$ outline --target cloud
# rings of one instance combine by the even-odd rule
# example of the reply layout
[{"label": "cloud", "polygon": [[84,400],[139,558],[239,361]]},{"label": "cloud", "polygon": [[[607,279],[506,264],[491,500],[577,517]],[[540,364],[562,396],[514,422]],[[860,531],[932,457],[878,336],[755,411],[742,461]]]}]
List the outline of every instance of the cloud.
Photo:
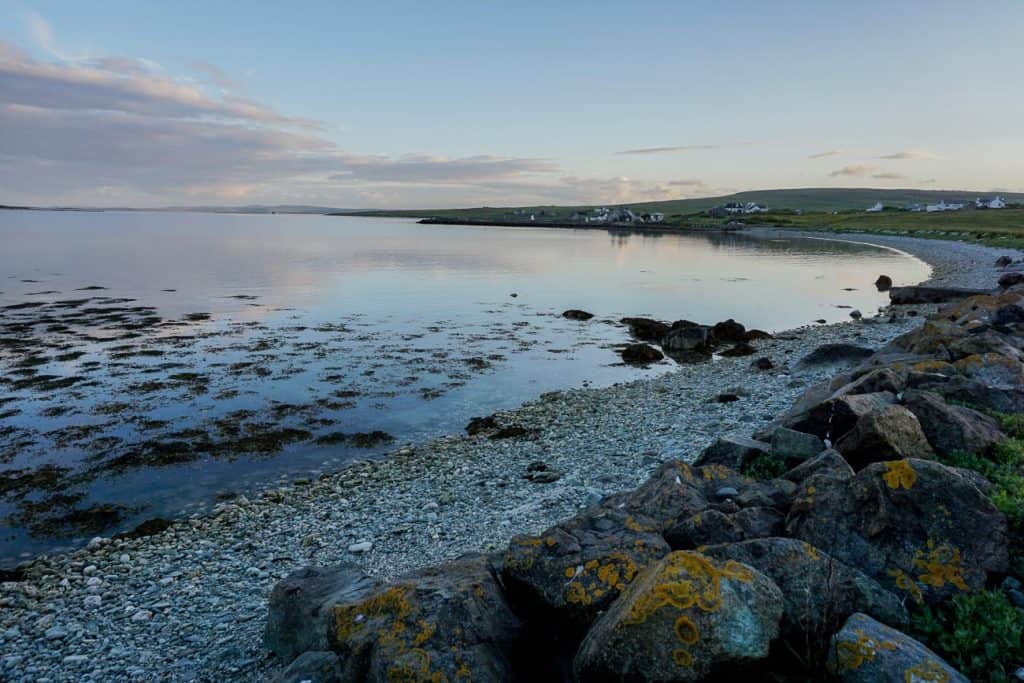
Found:
[{"label": "cloud", "polygon": [[892,172],[881,172],[877,173],[873,173],[871,177],[875,179],[888,180],[902,180],[907,179],[907,176],[898,173]]},{"label": "cloud", "polygon": [[62,59],[67,58],[58,48],[52,27],[42,16],[34,12],[30,12],[25,16],[29,34],[35,43],[44,50],[53,55]]},{"label": "cloud", "polygon": [[224,91],[234,91],[241,90],[240,83],[214,64],[202,60],[193,62],[192,68],[203,75],[208,81],[219,88]]},{"label": "cloud", "polygon": [[371,181],[411,183],[464,183],[513,178],[541,174],[553,173],[559,170],[556,164],[544,159],[508,158],[486,155],[452,159],[446,157],[423,155],[406,155],[397,159],[369,156],[344,155],[338,158],[346,169],[343,173],[332,176],[331,180],[348,181],[366,180]]},{"label": "cloud", "polygon": [[942,158],[935,154],[924,150],[907,150],[879,156],[878,159],[891,160],[937,160]]},{"label": "cloud", "polygon": [[816,160],[844,154],[845,150],[840,149],[836,149],[813,154],[809,156],[808,155],[808,159]]},{"label": "cloud", "polygon": [[866,165],[856,164],[845,166],[829,173],[829,177],[835,177],[850,176],[857,177],[866,176],[878,172],[882,172],[877,167]]},{"label": "cloud", "polygon": [[672,180],[667,183],[669,186],[678,187],[703,187],[705,183],[701,180],[697,179],[680,179],[678,180]]},{"label": "cloud", "polygon": [[701,150],[711,150],[720,148],[722,145],[697,145],[669,146],[642,148],[630,149],[616,152],[617,155],[643,155],[667,153]]}]

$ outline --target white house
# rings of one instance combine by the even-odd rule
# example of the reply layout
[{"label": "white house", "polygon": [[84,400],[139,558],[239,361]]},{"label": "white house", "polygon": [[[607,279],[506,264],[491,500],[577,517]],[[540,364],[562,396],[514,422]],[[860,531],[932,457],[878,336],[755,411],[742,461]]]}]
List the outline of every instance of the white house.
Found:
[{"label": "white house", "polygon": [[941,199],[938,204],[930,204],[926,206],[926,212],[958,211],[964,208],[964,204],[956,202],[948,203]]},{"label": "white house", "polygon": [[641,220],[645,223],[659,223],[663,222],[664,218],[664,214],[656,212],[654,213],[645,213],[640,216]]},{"label": "white house", "polygon": [[866,208],[866,212],[879,212],[883,211],[884,207],[881,202],[877,202],[877,203],[867,209]]},{"label": "white house", "polygon": [[769,209],[754,202],[748,202],[743,204],[732,202],[733,203],[728,203],[723,207],[726,212],[733,214],[751,214],[765,212]]},{"label": "white house", "polygon": [[975,202],[976,208],[981,209],[1001,209],[1006,207],[1006,202],[1002,197],[998,196],[991,199],[976,198]]}]

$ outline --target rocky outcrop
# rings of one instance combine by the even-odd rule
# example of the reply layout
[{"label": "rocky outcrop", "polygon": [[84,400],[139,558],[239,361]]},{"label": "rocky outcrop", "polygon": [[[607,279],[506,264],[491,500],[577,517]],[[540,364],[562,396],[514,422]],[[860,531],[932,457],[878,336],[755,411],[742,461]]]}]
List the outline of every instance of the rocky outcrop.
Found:
[{"label": "rocky outcrop", "polygon": [[669,353],[705,354],[710,355],[716,345],[716,341],[710,327],[698,325],[681,325],[675,326],[662,338],[661,345],[664,350]]},{"label": "rocky outcrop", "polygon": [[839,365],[856,363],[869,357],[875,352],[871,349],[846,343],[829,343],[819,347],[800,360],[800,364],[804,366]]},{"label": "rocky outcrop", "polygon": [[787,534],[821,548],[843,562],[857,568],[897,594],[916,601],[938,602],[960,592],[981,589],[989,575],[1002,573],[1008,564],[1006,519],[969,477],[954,469],[928,460],[904,459],[871,464],[853,477],[842,478],[829,474],[816,474],[804,480],[787,519]]},{"label": "rocky outcrop", "polygon": [[783,608],[781,591],[773,582],[755,569],[731,560],[720,562],[695,552],[680,551],[670,554],[641,575],[594,625],[580,647],[573,666],[577,680],[698,681],[712,676],[737,676],[752,664],[767,657],[771,641],[778,635]]},{"label": "rocky outcrop", "polygon": [[874,683],[882,681],[969,683],[969,680],[924,645],[904,634],[879,622],[867,615],[858,613],[851,616],[833,639],[829,654],[828,667],[829,672],[845,683]]},{"label": "rocky outcrop", "polygon": [[925,286],[907,286],[903,287],[892,287],[889,291],[891,303],[897,305],[920,304],[940,304],[955,301],[976,295],[987,294],[985,290],[958,288],[949,288]]},{"label": "rocky outcrop", "polygon": [[996,444],[1002,442],[1006,438],[993,418],[972,409],[961,406],[948,404],[942,397],[933,392],[917,390],[908,390],[903,397],[904,405],[915,415],[929,443],[939,455],[948,456],[956,452],[985,454]]},{"label": "rocky outcrop", "polygon": [[747,342],[747,336],[745,326],[731,318],[726,320],[715,324],[712,328],[712,332],[715,338],[721,342]]},{"label": "rocky outcrop", "polygon": [[692,466],[701,467],[708,465],[720,465],[737,471],[758,457],[769,454],[771,448],[770,444],[746,437],[735,435],[729,435],[716,440],[702,452],[694,462]]},{"label": "rocky outcrop", "polygon": [[669,324],[659,321],[647,318],[637,317],[622,318],[620,322],[628,326],[632,336],[638,340],[650,342],[658,342],[670,331],[671,327]]},{"label": "rocky outcrop", "polygon": [[835,444],[835,449],[857,470],[873,462],[906,458],[931,458],[934,454],[916,416],[905,407],[897,405],[884,405],[862,415],[849,430]]}]

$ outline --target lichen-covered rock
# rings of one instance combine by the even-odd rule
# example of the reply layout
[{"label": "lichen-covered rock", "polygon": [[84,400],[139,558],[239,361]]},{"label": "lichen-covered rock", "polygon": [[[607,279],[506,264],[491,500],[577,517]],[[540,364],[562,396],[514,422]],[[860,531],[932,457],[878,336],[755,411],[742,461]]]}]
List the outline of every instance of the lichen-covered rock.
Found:
[{"label": "lichen-covered rock", "polygon": [[489,681],[508,680],[512,675],[509,654],[522,635],[521,623],[509,606],[486,556],[467,556],[453,562],[407,574],[392,585],[380,587],[363,599],[336,603],[330,609],[332,620],[331,649],[338,654],[342,671],[341,681],[356,682],[472,680]]},{"label": "lichen-covered rock", "polygon": [[711,676],[735,674],[768,656],[770,642],[778,635],[783,608],[782,594],[772,581],[751,567],[732,561],[718,562],[696,552],[681,551],[671,553],[642,574],[594,625],[581,645],[574,662],[577,681],[699,681]]},{"label": "lichen-covered rock", "polygon": [[853,428],[835,443],[835,449],[857,470],[873,462],[906,458],[932,458],[934,454],[916,416],[903,406],[887,405],[860,416]]},{"label": "lichen-covered rock", "polygon": [[515,536],[502,560],[502,574],[511,594],[529,608],[556,620],[570,631],[583,629],[625,589],[641,570],[670,551],[661,535],[658,523],[652,519],[625,511],[598,507],[549,529],[539,536]]},{"label": "lichen-covered rock", "polygon": [[981,590],[989,574],[1004,573],[1008,564],[1006,519],[968,476],[959,470],[926,460],[906,459],[871,464],[850,479],[820,473],[805,480],[787,518],[787,533],[826,551],[841,561],[859,569],[899,596],[933,604],[960,592]]},{"label": "lichen-covered rock", "polygon": [[990,410],[1007,413],[1024,412],[1024,387],[1008,387],[1004,388],[988,385],[981,381],[961,376],[949,376],[944,374],[920,372],[908,374],[908,387],[936,392],[947,401],[968,405],[979,410]]},{"label": "lichen-covered rock", "polygon": [[833,639],[828,662],[828,670],[845,683],[876,683],[882,681],[893,681],[913,683],[969,683],[969,679],[953,668],[940,657],[918,641],[863,614],[858,613],[851,616]]},{"label": "lichen-covered rock", "polygon": [[715,464],[702,467],[693,467],[681,461],[663,463],[650,478],[635,490],[609,496],[602,503],[603,507],[655,519],[662,528],[669,528],[679,521],[708,508],[714,493],[722,487],[731,487],[740,490],[752,481],[724,466]]},{"label": "lichen-covered rock", "polygon": [[334,652],[326,651],[307,651],[298,657],[290,664],[274,679],[274,683],[340,683],[342,675],[339,658]]},{"label": "lichen-covered rock", "polygon": [[808,460],[795,467],[781,476],[783,478],[796,483],[800,483],[816,474],[827,474],[841,478],[846,478],[854,476],[854,471],[847,461],[835,449],[827,449],[814,458]]},{"label": "lichen-covered rock", "polygon": [[779,427],[773,433],[771,439],[771,449],[773,455],[786,461],[791,467],[801,462],[816,456],[825,450],[826,446],[822,439],[816,435],[784,427]]},{"label": "lichen-covered rock", "polygon": [[791,647],[811,651],[801,653],[806,661],[816,659],[817,652],[824,652],[830,637],[850,615],[856,612],[865,612],[884,622],[895,625],[907,624],[907,612],[899,598],[860,571],[835,559],[823,551],[803,541],[794,539],[774,537],[704,548],[701,553],[722,561],[731,560],[753,567],[775,582],[782,592],[784,600],[784,614],[782,622],[782,634]]},{"label": "lichen-covered rock", "polygon": [[703,451],[693,463],[694,468],[714,464],[720,465],[736,470],[758,457],[769,453],[771,445],[748,437],[736,435],[728,435],[717,439]]},{"label": "lichen-covered rock", "polygon": [[975,354],[959,359],[952,365],[961,375],[980,382],[988,386],[1004,389],[1021,387],[1024,383],[1024,364],[1014,359],[998,353],[990,352],[986,353]]},{"label": "lichen-covered rock", "polygon": [[957,451],[984,454],[995,444],[1005,440],[1005,436],[994,419],[980,412],[960,406],[950,405],[936,393],[917,390],[908,390],[903,397],[904,405],[917,417],[923,431],[933,449],[941,455],[949,455]]},{"label": "lichen-covered rock", "polygon": [[867,393],[844,393],[823,402],[811,410],[806,419],[801,422],[797,428],[834,442],[850,431],[860,418],[872,412],[896,403],[896,395],[888,391]]},{"label": "lichen-covered rock", "polygon": [[310,567],[294,572],[276,584],[270,596],[268,616],[264,634],[264,645],[284,661],[290,661],[305,651],[323,651],[329,648],[333,626],[333,618],[330,611],[334,604],[361,600],[380,586],[379,582],[369,577],[356,567],[343,565],[322,568]]}]

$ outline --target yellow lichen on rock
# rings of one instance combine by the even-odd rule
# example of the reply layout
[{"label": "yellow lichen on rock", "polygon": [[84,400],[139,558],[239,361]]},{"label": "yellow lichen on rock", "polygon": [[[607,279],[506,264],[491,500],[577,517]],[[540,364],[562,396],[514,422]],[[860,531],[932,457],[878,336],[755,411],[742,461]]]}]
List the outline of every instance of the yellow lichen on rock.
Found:
[{"label": "yellow lichen on rock", "polygon": [[897,587],[906,592],[920,605],[923,601],[923,596],[920,589],[910,576],[900,569],[896,568],[887,570],[887,573],[894,578]]},{"label": "yellow lichen on rock", "polygon": [[567,603],[585,606],[592,604],[594,600],[602,597],[612,590],[620,592],[634,579],[640,569],[630,556],[620,552],[611,552],[603,560],[593,559],[578,567],[566,567],[565,576],[570,580],[565,589],[565,599]]},{"label": "yellow lichen on rock", "polygon": [[929,659],[924,662],[916,665],[907,669],[904,674],[904,679],[905,683],[947,683],[950,677],[948,672],[935,660]]},{"label": "yellow lichen on rock", "polygon": [[963,571],[961,555],[958,548],[945,544],[937,545],[930,539],[927,544],[927,550],[918,550],[913,561],[914,566],[922,572],[917,579],[921,582],[939,589],[943,587],[948,583],[963,591],[969,590],[963,576]]},{"label": "yellow lichen on rock", "polygon": [[902,488],[908,490],[913,486],[917,479],[917,475],[910,463],[908,459],[889,461],[884,463],[886,470],[882,475],[883,479],[890,489],[896,490]]},{"label": "yellow lichen on rock", "polygon": [[844,670],[856,670],[866,662],[873,661],[881,648],[892,651],[898,647],[893,642],[877,640],[867,635],[860,628],[855,631],[858,636],[857,641],[841,641],[836,644],[836,653],[839,665]]}]

